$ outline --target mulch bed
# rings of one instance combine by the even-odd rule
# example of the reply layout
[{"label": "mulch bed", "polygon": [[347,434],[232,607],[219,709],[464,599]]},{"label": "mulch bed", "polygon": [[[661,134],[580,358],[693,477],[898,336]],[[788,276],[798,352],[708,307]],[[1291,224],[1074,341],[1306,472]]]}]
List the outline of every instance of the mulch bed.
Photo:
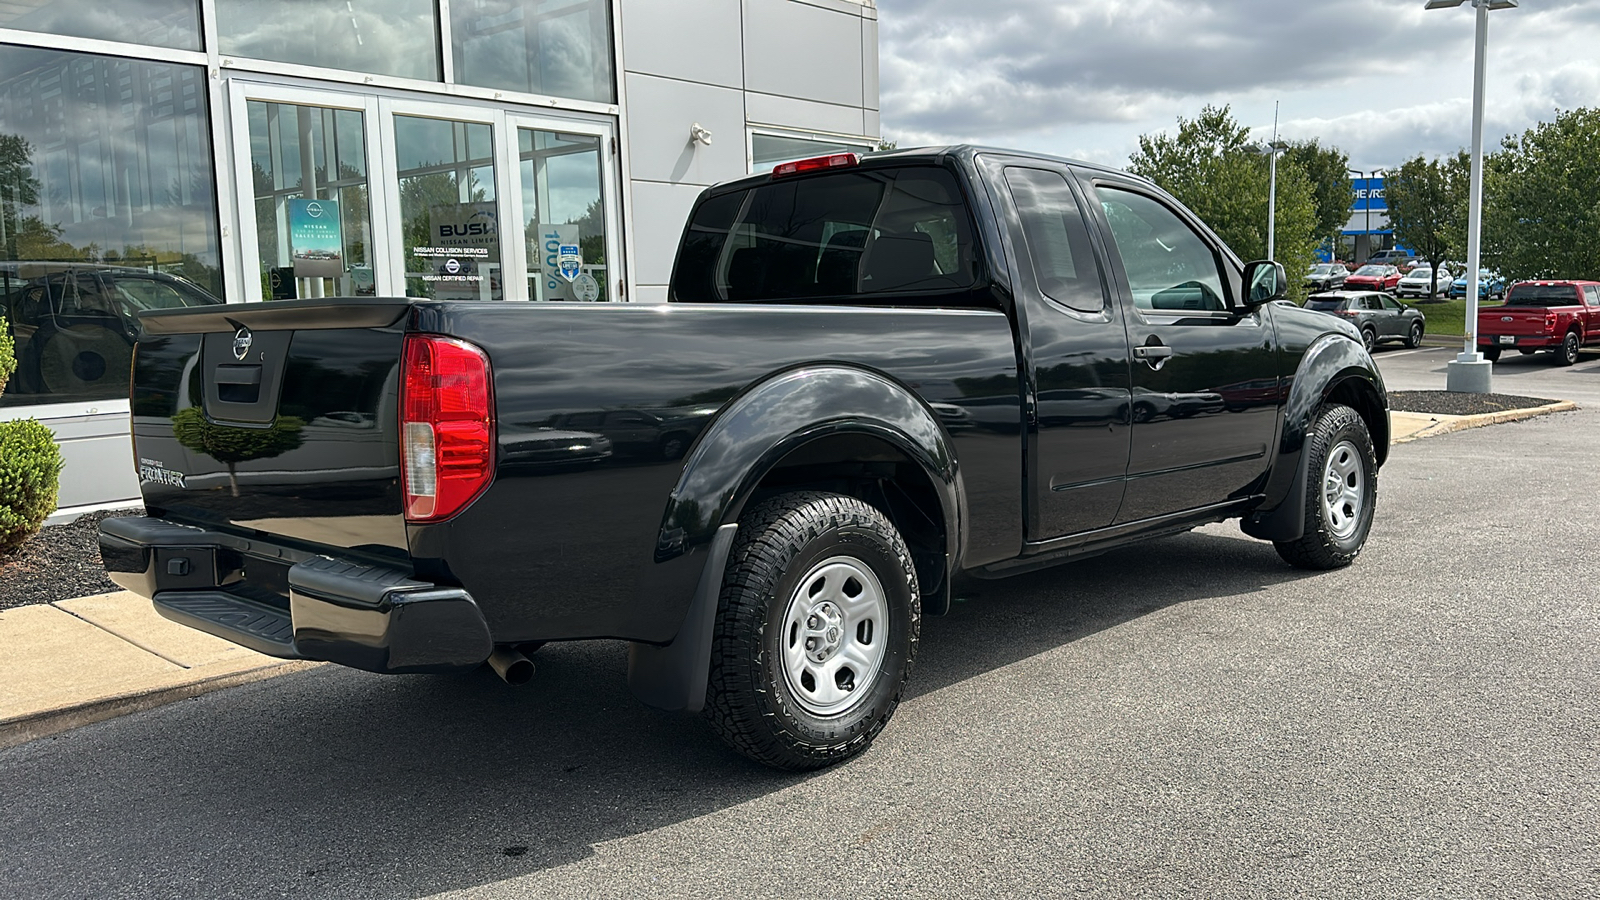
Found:
[{"label": "mulch bed", "polygon": [[1544,406],[1558,401],[1546,399],[1490,393],[1486,394],[1443,391],[1392,391],[1387,394],[1391,410],[1424,414],[1467,415],[1498,412]]},{"label": "mulch bed", "polygon": [[[0,609],[69,599],[118,590],[105,576],[98,550],[98,524],[107,517],[142,513],[138,508],[89,514],[70,524],[45,528],[10,555],[0,556]],[[1439,391],[1395,391],[1388,394],[1392,410],[1430,414],[1466,415],[1542,406],[1556,401],[1499,394],[1476,394]]]},{"label": "mulch bed", "polygon": [[69,524],[46,527],[9,554],[0,555],[0,609],[69,599],[119,590],[105,575],[98,549],[98,525],[104,518],[142,513],[142,509],[123,509],[88,514]]}]

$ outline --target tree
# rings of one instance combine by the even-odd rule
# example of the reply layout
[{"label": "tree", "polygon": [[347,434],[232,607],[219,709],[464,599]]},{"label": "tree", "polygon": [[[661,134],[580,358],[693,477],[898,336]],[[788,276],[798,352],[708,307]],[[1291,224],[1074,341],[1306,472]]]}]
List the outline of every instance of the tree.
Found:
[{"label": "tree", "polygon": [[1600,277],[1600,141],[1600,109],[1579,108],[1557,114],[1554,122],[1540,123],[1519,136],[1508,136],[1503,142],[1502,149],[1485,160],[1484,260],[1509,279]]},{"label": "tree", "polygon": [[1413,248],[1434,266],[1431,290],[1437,293],[1438,265],[1452,256],[1465,258],[1465,217],[1471,160],[1463,152],[1454,156],[1429,160],[1420,155],[1407,161],[1386,176],[1385,187],[1389,217],[1397,242]]},{"label": "tree", "polygon": [[[1269,159],[1249,151],[1248,130],[1235,121],[1228,106],[1206,106],[1195,120],[1178,117],[1178,134],[1141,135],[1140,148],[1130,159],[1130,170],[1157,183],[1204,220],[1233,251],[1246,260],[1265,258],[1269,194]],[[1277,166],[1276,231],[1276,257],[1291,274],[1291,293],[1300,294],[1304,290],[1299,277],[1312,263],[1319,237],[1316,200],[1313,187],[1305,171],[1290,158],[1282,158]]]},{"label": "tree", "polygon": [[1307,141],[1289,142],[1289,149],[1283,154],[1283,161],[1291,162],[1305,173],[1312,187],[1316,208],[1316,233],[1319,239],[1326,238],[1336,241],[1348,220],[1354,199],[1352,183],[1349,177],[1349,156],[1333,147],[1324,148],[1317,139]]},{"label": "tree", "polygon": [[239,463],[278,456],[300,446],[303,420],[293,416],[278,416],[268,428],[248,428],[218,424],[208,420],[199,408],[191,406],[179,411],[173,418],[173,432],[180,444],[187,448],[209,456],[227,466],[230,487],[234,498],[239,496],[236,467]]}]

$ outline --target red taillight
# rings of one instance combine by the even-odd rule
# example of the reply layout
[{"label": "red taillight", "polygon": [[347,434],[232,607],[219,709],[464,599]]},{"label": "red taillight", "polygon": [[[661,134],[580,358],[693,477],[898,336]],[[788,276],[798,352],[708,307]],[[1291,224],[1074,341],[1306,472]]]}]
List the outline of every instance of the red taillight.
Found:
[{"label": "red taillight", "polygon": [[1544,330],[1548,333],[1554,333],[1557,327],[1558,319],[1555,313],[1550,312],[1546,312],[1544,319]]},{"label": "red taillight", "polygon": [[853,151],[812,158],[781,164],[773,169],[772,177],[777,178],[809,172],[834,168],[851,167],[859,165],[861,157]]},{"label": "red taillight", "polygon": [[489,362],[482,350],[462,341],[431,335],[408,335],[404,340],[401,399],[402,478],[406,520],[416,522],[436,522],[457,513],[480,494],[493,478],[495,436]]}]

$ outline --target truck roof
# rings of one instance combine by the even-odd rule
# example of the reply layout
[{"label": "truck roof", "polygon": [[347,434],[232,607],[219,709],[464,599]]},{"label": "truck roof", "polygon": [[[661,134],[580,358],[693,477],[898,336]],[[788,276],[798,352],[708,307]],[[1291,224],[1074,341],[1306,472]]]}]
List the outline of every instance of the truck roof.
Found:
[{"label": "truck roof", "polygon": [[[1039,160],[1120,175],[1148,182],[1145,178],[1113,167],[1081,160],[1030,151],[968,144],[900,149],[870,153],[862,156],[859,168],[868,169],[917,163],[941,165],[949,158],[969,160],[982,153],[993,153]],[[763,185],[772,182],[771,172],[754,174],[714,185],[707,190],[714,195]]]}]

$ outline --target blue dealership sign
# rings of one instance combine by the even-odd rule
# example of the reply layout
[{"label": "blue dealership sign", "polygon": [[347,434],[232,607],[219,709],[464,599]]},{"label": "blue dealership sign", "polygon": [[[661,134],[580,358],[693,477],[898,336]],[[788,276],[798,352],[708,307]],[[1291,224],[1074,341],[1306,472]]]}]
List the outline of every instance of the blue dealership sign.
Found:
[{"label": "blue dealership sign", "polygon": [[1353,198],[1352,211],[1379,210],[1387,210],[1387,203],[1385,197],[1385,178],[1372,178],[1368,179],[1352,179]]}]

